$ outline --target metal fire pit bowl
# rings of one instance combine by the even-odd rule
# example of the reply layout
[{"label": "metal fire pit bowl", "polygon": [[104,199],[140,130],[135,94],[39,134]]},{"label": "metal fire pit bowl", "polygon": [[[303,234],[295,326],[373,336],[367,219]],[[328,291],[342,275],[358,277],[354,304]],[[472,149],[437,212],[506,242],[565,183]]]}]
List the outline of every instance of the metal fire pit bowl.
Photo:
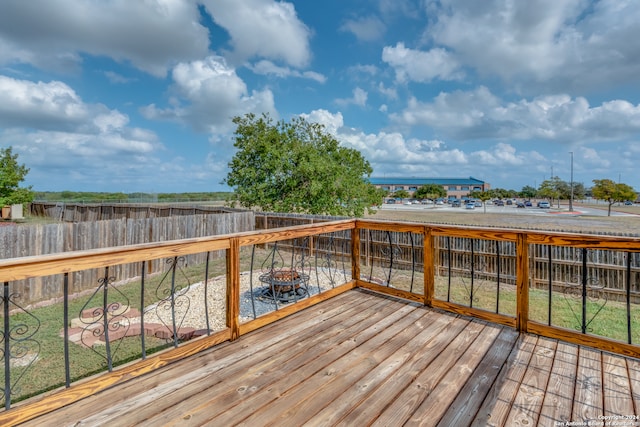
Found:
[{"label": "metal fire pit bowl", "polygon": [[267,299],[287,303],[294,302],[308,295],[307,286],[300,286],[308,283],[309,275],[298,272],[294,269],[280,269],[278,270],[272,270],[259,276],[259,280],[263,283],[267,285],[260,293],[258,297],[264,300]]}]

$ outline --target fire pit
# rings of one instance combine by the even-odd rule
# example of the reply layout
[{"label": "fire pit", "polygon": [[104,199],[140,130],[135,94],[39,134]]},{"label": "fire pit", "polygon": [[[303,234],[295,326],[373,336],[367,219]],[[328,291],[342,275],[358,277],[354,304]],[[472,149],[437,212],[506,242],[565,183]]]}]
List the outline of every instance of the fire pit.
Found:
[{"label": "fire pit", "polygon": [[272,270],[260,276],[259,280],[269,286],[260,292],[259,298],[266,299],[270,299],[286,303],[293,302],[308,295],[306,284],[309,278],[307,274],[301,273],[293,269],[279,269],[277,270]]}]

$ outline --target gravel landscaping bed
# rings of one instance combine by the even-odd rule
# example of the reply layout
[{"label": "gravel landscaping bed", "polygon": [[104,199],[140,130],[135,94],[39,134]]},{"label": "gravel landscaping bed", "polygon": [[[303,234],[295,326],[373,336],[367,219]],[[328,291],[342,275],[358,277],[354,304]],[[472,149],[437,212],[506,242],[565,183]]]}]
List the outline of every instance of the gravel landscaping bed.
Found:
[{"label": "gravel landscaping bed", "polygon": [[[176,322],[179,327],[191,327],[197,329],[203,329],[207,327],[205,312],[205,287],[203,281],[192,285],[177,293],[175,307]],[[242,272],[241,277],[240,300],[240,321],[245,322],[254,319],[254,309],[257,317],[275,310],[277,305],[272,298],[261,296],[268,287],[258,279],[262,272],[257,272],[252,275],[248,272]],[[209,325],[212,331],[220,330],[226,328],[226,276],[220,276],[208,281],[206,300],[209,316]],[[158,303],[145,307],[145,323],[162,323],[172,325],[171,311],[166,304]],[[331,288],[331,283],[327,275],[319,274],[317,281],[315,275],[309,279],[306,289],[308,294],[300,297],[301,300]],[[292,303],[278,302],[277,307],[280,308]],[[346,273],[346,280],[351,280],[350,273]],[[340,277],[344,278],[344,274],[340,271]],[[140,319],[132,319],[133,324]]]}]

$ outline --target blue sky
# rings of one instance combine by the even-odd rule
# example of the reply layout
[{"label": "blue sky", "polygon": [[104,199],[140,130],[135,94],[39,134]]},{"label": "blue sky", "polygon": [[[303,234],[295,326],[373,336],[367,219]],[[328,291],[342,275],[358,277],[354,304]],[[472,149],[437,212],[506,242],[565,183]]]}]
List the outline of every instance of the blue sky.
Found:
[{"label": "blue sky", "polygon": [[298,114],[323,124],[343,145],[358,149],[373,166],[375,177],[469,177],[485,180],[495,187],[520,190],[525,185],[536,186],[553,174],[568,182],[573,152],[574,181],[590,186],[593,179],[618,179],[640,190],[640,48],[640,6],[633,0],[491,0],[339,0],[278,2],[270,0],[1,0],[0,5],[0,147],[11,146],[30,170],[26,183],[41,191],[188,192],[229,190],[221,184],[234,151],[232,117],[250,113],[267,113],[286,122]]}]

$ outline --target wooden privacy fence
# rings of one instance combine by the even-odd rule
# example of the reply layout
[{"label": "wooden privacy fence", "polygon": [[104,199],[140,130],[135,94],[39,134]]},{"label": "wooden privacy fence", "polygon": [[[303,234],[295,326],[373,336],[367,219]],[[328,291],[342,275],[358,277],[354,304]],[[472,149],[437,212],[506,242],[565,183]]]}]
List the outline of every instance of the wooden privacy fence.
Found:
[{"label": "wooden privacy fence", "polygon": [[[255,222],[252,211],[243,212],[200,214],[195,215],[139,219],[121,219],[72,223],[68,222],[62,223],[39,225],[29,224],[0,227],[0,259],[6,259],[103,248],[108,248],[147,243],[238,233],[252,230]],[[17,285],[21,295],[21,303],[30,304],[48,299],[61,294],[62,278],[58,276],[44,276],[25,280]],[[72,293],[94,288],[99,277],[99,272],[95,270],[91,272],[80,272],[69,275],[69,285]],[[141,276],[140,265],[121,264],[117,266],[117,276],[125,280]],[[146,274],[160,273],[165,267],[159,259],[146,264]],[[194,254],[184,258],[187,264],[201,264],[207,254]],[[213,257],[221,256],[214,252]]]},{"label": "wooden privacy fence", "polygon": [[30,206],[31,215],[36,216],[47,217],[66,222],[77,222],[122,219],[140,219],[202,214],[233,213],[244,212],[242,210],[218,206],[174,204],[152,204],[108,203],[87,203],[39,202],[33,202]]}]

